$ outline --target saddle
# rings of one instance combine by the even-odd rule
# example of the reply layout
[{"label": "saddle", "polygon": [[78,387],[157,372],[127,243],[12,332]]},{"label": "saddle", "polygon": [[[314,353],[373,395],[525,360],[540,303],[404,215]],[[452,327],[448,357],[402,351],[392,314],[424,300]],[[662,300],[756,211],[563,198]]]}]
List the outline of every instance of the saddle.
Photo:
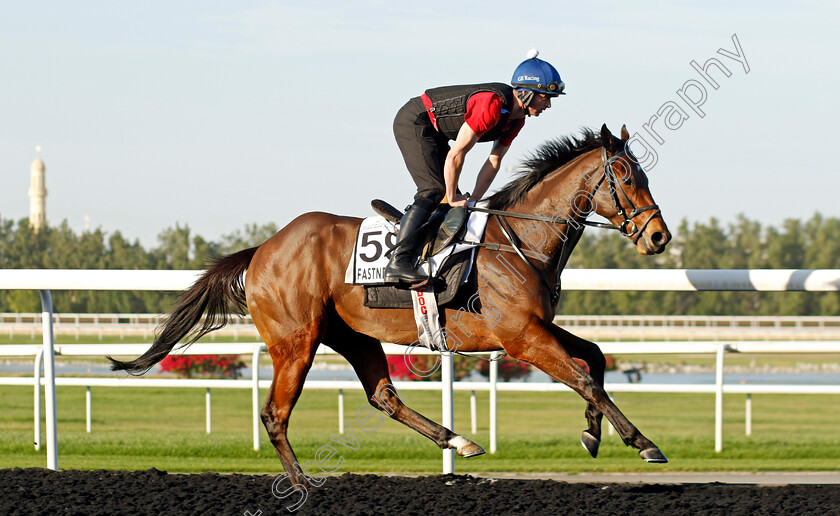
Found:
[{"label": "saddle", "polygon": [[[447,204],[440,204],[432,213],[427,221],[418,230],[421,234],[422,250],[420,254],[421,260],[425,260],[442,250],[462,236],[466,230],[466,224],[469,212],[463,207],[452,207]],[[382,200],[376,199],[371,202],[372,209],[378,214],[395,223],[399,223],[403,215],[401,211]]]},{"label": "saddle", "polygon": [[[466,233],[468,213],[464,207],[451,208],[448,204],[441,204],[418,230],[421,234],[418,239],[422,244],[421,260],[425,260],[454,243]],[[437,301],[440,306],[446,305],[455,301],[462,285],[465,273],[470,270],[470,261],[471,253],[460,253],[447,260],[437,273],[434,285]],[[405,287],[390,285],[365,285],[364,306],[371,308],[412,308],[411,291]],[[391,222],[398,223],[404,215],[401,211],[384,201],[376,199],[371,202],[374,211]]]},{"label": "saddle", "polygon": [[[463,252],[449,258],[441,268],[434,283],[434,296],[438,306],[456,309],[462,308],[467,311],[471,311],[473,307],[469,304],[469,298],[477,290],[476,270],[471,265],[472,252]],[[405,286],[387,285],[364,285],[364,306],[368,308],[392,308],[409,309],[413,308],[412,291]]]}]

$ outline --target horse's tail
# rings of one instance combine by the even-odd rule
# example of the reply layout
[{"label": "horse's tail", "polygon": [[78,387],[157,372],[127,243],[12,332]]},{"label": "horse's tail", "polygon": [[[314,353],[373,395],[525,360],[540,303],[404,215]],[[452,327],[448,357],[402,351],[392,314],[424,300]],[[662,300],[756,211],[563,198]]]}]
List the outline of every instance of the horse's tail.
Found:
[{"label": "horse's tail", "polygon": [[[141,356],[131,361],[123,362],[107,357],[112,362],[111,369],[115,371],[123,370],[133,375],[142,375],[167,356],[180,341],[185,340],[180,347],[188,346],[209,332],[221,328],[227,324],[231,313],[243,314],[246,298],[243,280],[246,271],[257,249],[254,247],[220,258],[188,289],[180,295],[177,305],[169,314],[158,333],[152,346]],[[206,317],[201,320],[206,311]]]}]

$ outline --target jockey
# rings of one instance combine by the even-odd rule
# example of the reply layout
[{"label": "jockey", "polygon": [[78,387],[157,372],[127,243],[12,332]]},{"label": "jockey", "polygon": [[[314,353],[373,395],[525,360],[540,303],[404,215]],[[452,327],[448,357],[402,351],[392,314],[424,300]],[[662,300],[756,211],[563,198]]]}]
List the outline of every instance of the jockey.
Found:
[{"label": "jockey", "polygon": [[[408,207],[401,220],[398,241],[384,273],[386,283],[408,283],[412,289],[424,289],[429,279],[414,268],[417,257],[417,230],[426,220],[435,207],[444,200],[454,207],[480,200],[487,191],[500,168],[501,160],[524,124],[525,116],[538,116],[551,105],[551,98],[564,94],[565,86],[556,69],[549,63],[537,58],[538,50],[532,49],[525,60],[514,71],[510,86],[500,83],[490,83],[433,88],[407,102],[396,115],[393,126],[394,135],[407,167],[417,187],[414,203]],[[490,154],[480,170],[472,194],[468,197],[459,192],[458,183],[465,157],[477,142],[494,142]]]}]

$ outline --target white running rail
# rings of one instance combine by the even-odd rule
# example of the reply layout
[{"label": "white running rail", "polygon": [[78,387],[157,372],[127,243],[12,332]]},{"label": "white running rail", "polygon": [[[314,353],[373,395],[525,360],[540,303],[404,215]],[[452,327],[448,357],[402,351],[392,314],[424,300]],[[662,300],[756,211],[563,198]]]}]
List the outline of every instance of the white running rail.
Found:
[{"label": "white running rail", "polygon": [[[568,269],[563,276],[563,288],[567,290],[635,290],[690,291],[714,290],[721,291],[840,291],[840,270],[753,270],[603,269]],[[58,470],[57,428],[55,390],[53,314],[51,290],[132,290],[177,291],[189,287],[203,271],[115,270],[82,270],[9,269],[0,271],[0,289],[16,289],[39,290],[42,303],[42,324],[46,414],[47,468]],[[718,343],[718,381],[716,387],[716,413],[722,413],[722,366],[724,346]],[[716,450],[722,449],[722,418],[716,418]],[[451,421],[452,401],[450,397],[442,403],[451,412],[444,415],[443,420]],[[443,354],[444,370],[451,369],[451,354]],[[452,385],[441,391],[452,394]],[[448,461],[444,451],[444,465]]]}]

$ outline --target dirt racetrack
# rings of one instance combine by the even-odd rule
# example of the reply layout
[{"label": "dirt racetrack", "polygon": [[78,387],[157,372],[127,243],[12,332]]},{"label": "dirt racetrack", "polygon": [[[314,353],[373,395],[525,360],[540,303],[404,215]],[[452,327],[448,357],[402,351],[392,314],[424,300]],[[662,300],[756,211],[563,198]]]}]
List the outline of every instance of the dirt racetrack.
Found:
[{"label": "dirt racetrack", "polygon": [[[546,480],[498,480],[458,475],[407,477],[346,474],[328,478],[322,487],[310,491],[298,514],[338,515],[349,514],[381,515],[540,514],[634,514],[817,515],[840,514],[840,484],[767,486],[714,484],[659,484],[569,483]],[[0,515],[114,515],[123,514],[142,515],[217,514],[262,516],[270,514],[289,514],[286,508],[302,498],[296,493],[282,499],[271,494],[274,477],[265,475],[170,474],[156,470],[140,471],[53,471],[34,469],[0,469]],[[276,490],[279,494],[290,486],[287,481],[277,483]]]}]

